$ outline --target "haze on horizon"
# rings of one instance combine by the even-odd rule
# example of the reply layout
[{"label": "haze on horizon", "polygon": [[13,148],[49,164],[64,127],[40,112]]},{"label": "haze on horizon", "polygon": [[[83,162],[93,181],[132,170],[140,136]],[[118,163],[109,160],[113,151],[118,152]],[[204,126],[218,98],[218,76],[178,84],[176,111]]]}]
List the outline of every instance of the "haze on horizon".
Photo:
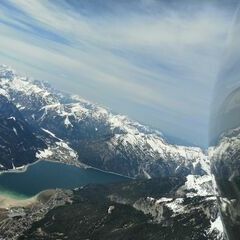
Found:
[{"label": "haze on horizon", "polygon": [[238,1],[219,0],[207,1],[195,1],[185,0],[180,3],[176,0],[138,0],[124,1],[104,0],[79,1],[75,0],[43,1],[26,0],[10,1],[2,0],[0,4],[0,32],[1,36],[0,45],[0,63],[10,65],[22,74],[50,82],[56,88],[77,94],[88,100],[99,103],[110,108],[116,112],[127,115],[136,120],[160,130],[166,134],[200,146],[207,146],[209,113],[212,91],[223,55],[229,28]]}]

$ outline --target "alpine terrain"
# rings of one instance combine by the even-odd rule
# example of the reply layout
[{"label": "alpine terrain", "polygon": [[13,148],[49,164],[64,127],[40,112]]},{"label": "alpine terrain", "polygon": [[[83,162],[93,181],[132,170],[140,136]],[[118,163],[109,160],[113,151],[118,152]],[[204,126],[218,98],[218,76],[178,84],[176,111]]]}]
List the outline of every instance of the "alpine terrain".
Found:
[{"label": "alpine terrain", "polygon": [[[210,170],[207,152],[197,147],[181,146],[169,143],[162,133],[145,126],[122,115],[113,114],[110,110],[82,99],[78,96],[65,93],[55,90],[47,83],[18,75],[14,70],[7,66],[1,64],[0,69],[0,170],[5,171],[20,168],[38,160],[45,160],[56,161],[81,167],[91,167],[127,176],[133,179],[126,182],[107,185],[88,185],[84,187],[72,190],[56,190],[40,193],[33,202],[0,211],[0,238],[7,239],[145,239],[223,239],[222,227],[216,204],[216,199],[211,180]],[[11,214],[17,210],[18,214]]]}]

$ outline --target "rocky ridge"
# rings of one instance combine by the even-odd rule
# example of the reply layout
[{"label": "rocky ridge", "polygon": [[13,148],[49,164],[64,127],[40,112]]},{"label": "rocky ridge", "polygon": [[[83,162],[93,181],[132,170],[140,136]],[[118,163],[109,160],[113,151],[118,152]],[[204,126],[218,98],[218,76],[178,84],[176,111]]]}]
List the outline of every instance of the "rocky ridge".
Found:
[{"label": "rocky ridge", "polygon": [[71,148],[72,163],[77,164],[76,158],[81,163],[104,170],[114,172],[133,177],[145,177],[149,178],[153,177],[175,175],[185,175],[192,174],[203,175],[208,173],[209,165],[207,157],[204,151],[199,148],[174,145],[167,142],[162,134],[158,131],[153,130],[136,122],[131,120],[125,116],[113,114],[111,111],[82,99],[80,97],[62,93],[51,88],[49,84],[20,76],[13,70],[4,65],[0,65],[0,84],[1,94],[7,97],[19,110],[28,123],[35,128],[36,133],[40,136],[47,139],[48,151],[44,150],[38,157],[54,157],[54,150],[60,145],[67,144],[68,151]]}]

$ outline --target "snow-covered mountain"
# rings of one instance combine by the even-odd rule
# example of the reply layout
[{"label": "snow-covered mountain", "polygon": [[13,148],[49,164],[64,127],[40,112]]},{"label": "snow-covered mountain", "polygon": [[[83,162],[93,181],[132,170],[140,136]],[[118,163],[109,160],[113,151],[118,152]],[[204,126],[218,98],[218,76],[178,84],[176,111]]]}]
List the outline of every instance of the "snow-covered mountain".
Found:
[{"label": "snow-covered mountain", "polygon": [[[173,191],[163,197],[147,197],[138,199],[133,205],[133,207],[151,216],[156,223],[166,227],[170,227],[177,233],[179,227],[185,228],[183,238],[186,239],[208,239],[221,240],[224,238],[222,221],[221,220],[216,202],[216,197],[213,189],[211,176],[203,176],[189,175],[184,183],[178,187],[176,191]],[[175,239],[181,239],[180,235],[179,237]],[[181,234],[181,230],[180,232],[177,234]]]},{"label": "snow-covered mountain", "polygon": [[[212,171],[214,174],[219,195],[218,200],[219,206],[221,213],[222,218],[224,219],[226,231],[230,233],[229,238],[234,237],[238,240],[238,232],[231,229],[233,225],[235,229],[239,229],[240,225],[240,211],[238,207],[239,203],[239,193],[240,171],[239,167],[240,161],[240,128],[231,128],[233,129],[224,130],[220,136],[217,144],[210,149],[209,153],[209,157],[212,162]],[[237,111],[236,109],[233,110]]]},{"label": "snow-covered mountain", "polygon": [[0,93],[6,97],[15,104],[28,123],[38,130],[38,134],[47,138],[48,148],[43,150],[38,156],[44,158],[56,158],[55,150],[64,145],[71,155],[72,160],[67,160],[61,159],[61,161],[67,161],[74,164],[78,162],[104,170],[111,171],[133,177],[146,177],[167,176],[177,174],[183,175],[194,174],[202,175],[209,172],[209,164],[206,155],[200,148],[194,147],[179,146],[168,143],[159,131],[153,130],[136,122],[131,120],[125,116],[113,114],[111,111],[82,99],[78,96],[74,96],[57,91],[48,84],[20,76],[14,72],[14,70],[4,65],[0,65]]},{"label": "snow-covered mountain", "polygon": [[[239,168],[238,169],[239,163],[239,158],[240,152],[239,148],[240,144],[240,129],[239,127],[234,129],[230,129],[226,131],[221,135],[220,136],[219,141],[216,145],[216,146],[210,148],[209,151],[209,157],[214,164],[213,165],[213,169],[212,169],[215,175],[219,178],[228,179],[232,179],[240,175]],[[222,169],[221,171],[219,170]]]}]

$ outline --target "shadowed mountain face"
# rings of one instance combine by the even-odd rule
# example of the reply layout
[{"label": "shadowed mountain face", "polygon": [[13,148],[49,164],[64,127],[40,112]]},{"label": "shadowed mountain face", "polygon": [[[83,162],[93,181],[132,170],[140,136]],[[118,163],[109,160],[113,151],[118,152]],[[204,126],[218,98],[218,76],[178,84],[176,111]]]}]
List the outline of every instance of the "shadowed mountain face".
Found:
[{"label": "shadowed mountain face", "polygon": [[39,139],[34,135],[30,127],[24,119],[22,115],[16,107],[4,96],[0,95],[0,169],[9,169],[22,166],[35,161],[36,159],[36,155],[39,149],[42,149],[47,146]]}]

